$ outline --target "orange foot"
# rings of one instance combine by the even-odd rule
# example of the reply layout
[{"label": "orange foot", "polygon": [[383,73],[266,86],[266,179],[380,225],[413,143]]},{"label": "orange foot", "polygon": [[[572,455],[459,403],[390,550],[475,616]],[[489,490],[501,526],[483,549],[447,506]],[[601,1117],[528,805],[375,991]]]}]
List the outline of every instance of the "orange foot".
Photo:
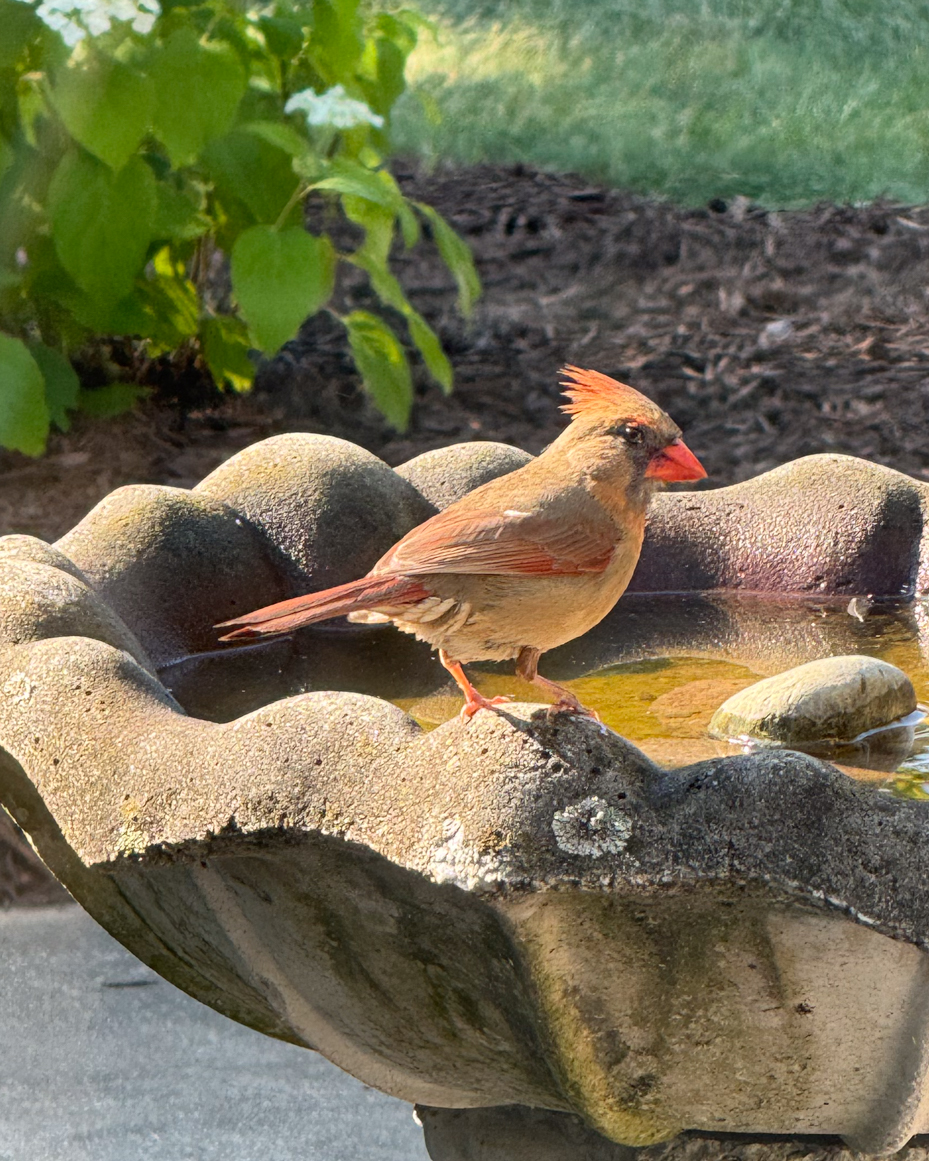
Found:
[{"label": "orange foot", "polygon": [[470,692],[459,714],[465,721],[469,721],[479,709],[489,709],[512,702],[513,698],[507,695],[502,695],[491,698],[486,698],[471,686]]},{"label": "orange foot", "polygon": [[511,697],[503,695],[489,699],[485,697],[471,684],[463,670],[461,663],[450,658],[444,649],[439,649],[439,661],[452,676],[465,698],[465,703],[459,715],[466,721],[470,720],[479,709],[490,709],[508,702],[513,701]]},{"label": "orange foot", "polygon": [[601,720],[597,712],[583,706],[576,698],[564,695],[546,709],[546,716],[550,719],[561,713],[567,713],[581,717],[585,717],[601,724]]}]

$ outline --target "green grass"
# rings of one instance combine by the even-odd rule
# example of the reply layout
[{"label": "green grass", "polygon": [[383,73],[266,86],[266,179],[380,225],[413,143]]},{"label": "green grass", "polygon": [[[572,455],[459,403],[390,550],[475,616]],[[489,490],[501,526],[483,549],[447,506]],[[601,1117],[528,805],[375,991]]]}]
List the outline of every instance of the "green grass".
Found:
[{"label": "green grass", "polygon": [[929,3],[910,0],[488,0],[419,0],[419,7],[436,22],[437,37],[424,36],[411,61],[412,89],[397,109],[396,142],[403,151],[463,162],[520,161],[559,171],[579,171],[589,178],[690,204],[741,193],[770,206],[797,206],[823,199],[858,202],[885,196],[909,202],[929,201]]}]

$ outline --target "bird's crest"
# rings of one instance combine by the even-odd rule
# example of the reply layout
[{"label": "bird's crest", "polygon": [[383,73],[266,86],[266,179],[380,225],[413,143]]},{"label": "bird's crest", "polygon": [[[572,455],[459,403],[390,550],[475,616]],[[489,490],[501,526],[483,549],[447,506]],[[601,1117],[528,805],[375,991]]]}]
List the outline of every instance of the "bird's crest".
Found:
[{"label": "bird's crest", "polygon": [[595,370],[587,370],[568,364],[560,372],[569,378],[561,383],[570,402],[562,405],[561,410],[569,415],[593,419],[615,419],[618,414],[627,419],[647,422],[654,419],[659,409],[652,401],[635,389]]}]

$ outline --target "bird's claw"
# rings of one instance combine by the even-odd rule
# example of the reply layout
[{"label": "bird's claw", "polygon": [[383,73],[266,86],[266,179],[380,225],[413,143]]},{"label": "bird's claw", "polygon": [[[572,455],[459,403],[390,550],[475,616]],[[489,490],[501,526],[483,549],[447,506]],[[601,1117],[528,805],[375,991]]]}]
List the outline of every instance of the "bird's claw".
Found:
[{"label": "bird's claw", "polygon": [[470,720],[479,709],[489,709],[512,702],[514,697],[507,695],[499,695],[492,698],[486,698],[474,691],[475,696],[466,701],[460,712],[461,718],[466,721]]},{"label": "bird's claw", "polygon": [[575,699],[561,698],[546,709],[546,716],[550,720],[560,713],[566,713],[589,719],[602,724],[599,714],[595,711],[585,707]]}]

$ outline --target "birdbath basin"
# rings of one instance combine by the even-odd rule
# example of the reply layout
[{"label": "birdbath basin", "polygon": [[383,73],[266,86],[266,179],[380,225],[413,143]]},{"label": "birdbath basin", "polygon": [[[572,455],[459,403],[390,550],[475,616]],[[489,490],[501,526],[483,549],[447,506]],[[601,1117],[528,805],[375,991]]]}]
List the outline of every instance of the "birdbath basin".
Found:
[{"label": "birdbath basin", "polygon": [[[536,1158],[620,1157],[622,1145],[650,1145],[682,1132],[839,1135],[862,1152],[889,1154],[929,1127],[928,818],[918,775],[834,765],[790,750],[741,753],[691,727],[700,714],[678,689],[737,684],[833,653],[872,653],[905,668],[925,697],[926,485],[861,460],[814,456],[731,488],[658,497],[633,589],[601,627],[543,660],[543,672],[603,697],[611,729],[520,702],[465,723],[441,707],[445,677],[426,649],[388,629],[314,627],[290,641],[231,651],[217,647],[212,625],[255,607],[358,577],[403,533],[470,488],[525,461],[513,448],[471,443],[428,454],[394,471],[354,445],[321,436],[289,434],[247,448],[190,491],[142,485],[116,490],[55,546],[15,535],[0,542],[0,800],[74,897],[137,957],[201,1001],[260,1031],[317,1050],[367,1083],[419,1106],[429,1149],[441,1161],[496,1158],[486,1140],[520,1139]],[[640,692],[663,682],[651,728]],[[519,692],[512,677],[492,670],[481,681]]]}]

